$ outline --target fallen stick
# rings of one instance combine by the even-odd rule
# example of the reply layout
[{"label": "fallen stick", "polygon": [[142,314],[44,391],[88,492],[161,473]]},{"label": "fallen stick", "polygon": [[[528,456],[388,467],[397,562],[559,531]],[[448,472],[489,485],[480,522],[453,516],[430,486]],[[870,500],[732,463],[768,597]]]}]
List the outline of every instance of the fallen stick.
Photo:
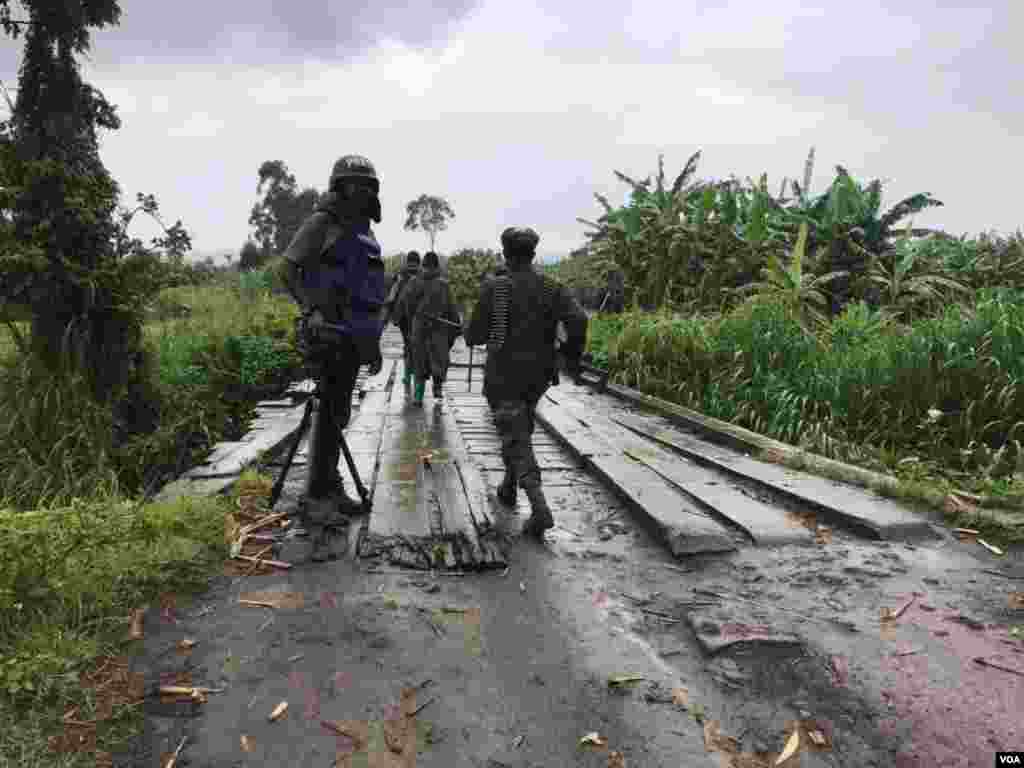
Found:
[{"label": "fallen stick", "polygon": [[246,577],[251,576],[258,568],[263,561],[263,556],[273,549],[273,544],[270,544],[260,551],[254,556],[256,559],[244,575]]},{"label": "fallen stick", "polygon": [[991,662],[981,657],[976,657],[972,660],[980,665],[985,666],[1019,675],[1024,677],[1024,671],[1009,667],[1003,666],[997,663]]},{"label": "fallen stick", "polygon": [[221,688],[214,689],[206,687],[196,686],[160,686],[158,692],[162,695],[187,695],[191,696],[193,692],[197,692],[205,694],[212,693],[221,693],[227,689]]},{"label": "fallen stick", "polygon": [[279,608],[277,604],[270,602],[249,600],[239,599],[239,604],[254,607],[261,607],[271,609]]},{"label": "fallen stick", "polygon": [[913,595],[907,602],[894,612],[893,618],[898,618],[914,603],[916,599],[916,595]]},{"label": "fallen stick", "polygon": [[[288,569],[292,568],[292,564],[270,559],[263,559],[258,561],[279,568]],[[239,554],[234,558],[237,559],[244,560],[250,562],[256,561],[258,559],[253,557]]]},{"label": "fallen stick", "polygon": [[1001,577],[1013,580],[1024,580],[1024,575],[1017,576],[1009,574],[994,570],[986,569],[981,569],[981,572],[984,573]]},{"label": "fallen stick", "polygon": [[182,739],[177,748],[171,757],[166,763],[164,768],[174,768],[178,757],[186,741],[187,737],[183,735]]},{"label": "fallen stick", "polygon": [[679,621],[679,618],[666,613],[642,608],[638,608],[636,609],[645,614],[667,619],[675,621]]},{"label": "fallen stick", "polygon": [[432,697],[429,700],[417,708],[411,713],[411,717],[415,717],[421,711],[436,700],[436,697]]},{"label": "fallen stick", "polygon": [[251,524],[242,527],[240,531],[240,535],[247,535],[256,530],[286,517],[290,513],[284,512],[279,512],[264,517]]}]

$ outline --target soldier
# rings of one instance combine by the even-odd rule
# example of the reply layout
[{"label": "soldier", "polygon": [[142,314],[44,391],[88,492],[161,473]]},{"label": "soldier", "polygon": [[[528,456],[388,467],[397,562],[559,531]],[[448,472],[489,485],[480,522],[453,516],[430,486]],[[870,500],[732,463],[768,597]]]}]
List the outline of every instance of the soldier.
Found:
[{"label": "soldier", "polygon": [[[300,513],[315,541],[314,559],[322,559],[324,525],[343,523],[348,515],[359,513],[361,504],[347,496],[338,468],[341,432],[350,420],[352,396],[360,366],[368,365],[372,375],[382,370],[380,338],[387,321],[386,298],[386,273],[379,246],[370,226],[370,220],[381,222],[379,182],[373,165],[364,157],[348,154],[333,164],[328,192],[296,234],[284,254],[282,279],[302,311],[297,337],[324,386],[325,396],[314,416],[310,440],[311,452],[310,467]],[[325,328],[324,322],[343,326],[344,333]]]},{"label": "soldier", "polygon": [[411,335],[414,352],[415,386],[413,401],[415,405],[422,405],[427,379],[432,379],[432,395],[439,405],[441,401],[442,387],[447,375],[450,351],[456,337],[461,334],[461,320],[447,280],[440,277],[439,257],[434,251],[424,254],[422,273],[411,283],[399,305],[401,316],[411,318]]},{"label": "soldier", "polygon": [[420,273],[420,254],[414,250],[408,253],[405,265],[390,292],[387,304],[392,320],[399,328],[402,334],[403,344],[404,373],[403,380],[405,386],[409,386],[411,382],[414,368],[413,349],[410,332],[410,326],[411,318],[404,317],[399,311],[402,305],[400,299],[405,290]]},{"label": "soldier", "polygon": [[531,228],[508,228],[502,233],[501,241],[509,272],[486,283],[466,333],[466,343],[472,345],[487,345],[485,376],[486,395],[501,439],[505,476],[497,491],[498,499],[506,505],[514,508],[518,487],[524,488],[533,512],[523,529],[524,534],[540,536],[555,523],[542,490],[541,475],[531,443],[536,405],[557,375],[555,345],[558,323],[565,325],[566,338],[560,349],[570,373],[577,376],[586,339],[587,317],[567,289],[531,267],[540,237]]}]

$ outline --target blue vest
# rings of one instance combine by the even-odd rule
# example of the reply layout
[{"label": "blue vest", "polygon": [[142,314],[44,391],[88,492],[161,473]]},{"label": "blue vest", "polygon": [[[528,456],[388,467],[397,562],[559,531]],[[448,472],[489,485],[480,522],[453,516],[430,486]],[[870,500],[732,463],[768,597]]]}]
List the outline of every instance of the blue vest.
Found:
[{"label": "blue vest", "polygon": [[304,270],[303,279],[305,286],[328,321],[342,326],[358,350],[361,364],[372,362],[379,352],[379,343],[383,330],[380,315],[388,294],[387,275],[380,248],[367,222],[362,224],[349,224],[345,232],[321,254],[320,263]]}]

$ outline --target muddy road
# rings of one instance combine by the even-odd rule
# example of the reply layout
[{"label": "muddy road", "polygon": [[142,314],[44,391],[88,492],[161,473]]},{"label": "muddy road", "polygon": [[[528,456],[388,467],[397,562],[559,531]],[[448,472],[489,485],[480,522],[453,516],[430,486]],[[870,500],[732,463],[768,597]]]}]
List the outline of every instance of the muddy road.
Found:
[{"label": "muddy road", "polygon": [[[545,407],[552,433],[538,427],[535,444],[557,526],[540,544],[517,535],[529,511],[523,493],[514,512],[474,493],[476,479],[492,494],[502,475],[497,439],[480,388],[480,370],[453,367],[441,407],[412,408],[401,382],[400,342],[389,332],[384,376],[359,400],[349,435],[358,470],[374,491],[374,511],[337,534],[334,561],[315,564],[297,522],[281,533],[273,556],[294,566],[261,575],[222,577],[195,604],[149,621],[144,653],[134,662],[152,683],[180,679],[219,690],[202,702],[149,700],[145,734],[119,764],[149,766],[186,739],[178,764],[197,767],[373,765],[472,766],[772,766],[797,729],[799,750],[786,766],[989,766],[996,750],[1024,749],[1024,643],[1009,630],[1024,621],[1017,596],[1024,591],[1024,565],[1018,552],[996,557],[974,542],[960,542],[919,512],[911,522],[882,511],[878,528],[839,516],[673,453],[669,444],[691,445],[742,467],[742,459],[592,389],[563,383]],[[275,512],[294,510],[306,471],[301,448]],[[838,486],[835,495],[870,518],[871,496]],[[268,715],[284,700],[289,709],[274,722]],[[188,654],[176,649],[185,636],[197,642]],[[450,482],[467,494],[456,504]]]}]

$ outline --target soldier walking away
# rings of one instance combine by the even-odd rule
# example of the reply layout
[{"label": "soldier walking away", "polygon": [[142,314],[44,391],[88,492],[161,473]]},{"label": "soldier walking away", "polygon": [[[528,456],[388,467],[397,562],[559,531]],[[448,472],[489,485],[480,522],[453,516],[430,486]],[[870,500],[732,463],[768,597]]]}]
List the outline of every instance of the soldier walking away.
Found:
[{"label": "soldier walking away", "polygon": [[555,343],[558,324],[564,324],[566,339],[559,348],[570,374],[577,377],[586,338],[587,316],[569,291],[550,278],[534,270],[532,264],[540,236],[531,228],[508,228],[502,233],[501,242],[509,273],[494,278],[486,284],[466,332],[466,343],[472,345],[486,345],[485,384],[487,397],[500,438],[505,475],[496,495],[503,504],[514,508],[519,486],[524,488],[533,512],[523,529],[524,534],[538,536],[555,524],[542,489],[541,474],[531,443],[537,403],[557,376]]},{"label": "soldier walking away", "polygon": [[413,350],[415,385],[412,404],[422,405],[427,379],[432,379],[432,395],[439,405],[450,361],[450,350],[457,336],[461,334],[461,320],[448,281],[440,277],[439,256],[431,250],[424,255],[422,272],[409,286],[399,304],[401,316],[411,318],[411,334]]},{"label": "soldier walking away", "polygon": [[[361,510],[361,504],[347,495],[339,470],[341,432],[349,423],[354,388],[360,366],[368,365],[372,375],[382,369],[380,339],[388,318],[385,268],[380,247],[372,231],[369,220],[380,222],[379,181],[372,163],[362,156],[346,155],[334,163],[329,180],[329,190],[312,215],[301,226],[284,253],[282,279],[301,309],[298,338],[312,370],[322,379],[325,395],[313,419],[310,441],[311,451],[310,468],[299,514],[317,545],[326,545],[324,526],[341,524]],[[324,322],[342,327],[343,332],[324,328]],[[322,552],[314,551],[314,559],[321,559]]]},{"label": "soldier walking away", "polygon": [[412,380],[414,368],[413,349],[411,338],[411,319],[400,314],[399,310],[401,306],[400,300],[406,289],[421,272],[421,262],[420,255],[417,251],[413,250],[408,253],[405,264],[392,288],[387,301],[387,307],[392,320],[401,331],[403,342],[404,373],[403,380],[405,386],[409,386]]}]

